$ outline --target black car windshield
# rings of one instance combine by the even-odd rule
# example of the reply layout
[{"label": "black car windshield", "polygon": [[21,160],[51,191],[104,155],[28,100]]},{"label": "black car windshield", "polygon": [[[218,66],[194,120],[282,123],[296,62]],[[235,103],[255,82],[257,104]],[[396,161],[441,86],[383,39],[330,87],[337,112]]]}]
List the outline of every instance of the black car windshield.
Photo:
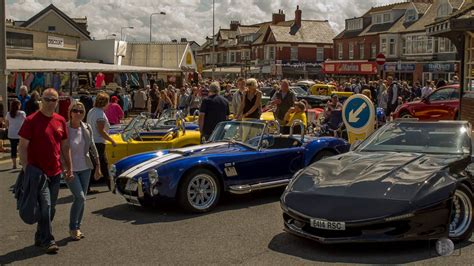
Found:
[{"label": "black car windshield", "polygon": [[304,96],[308,94],[303,88],[295,86],[296,87],[290,87],[291,90],[298,96]]},{"label": "black car windshield", "polygon": [[360,145],[356,150],[364,152],[382,151],[393,152],[409,152],[422,153],[445,154],[471,154],[471,139],[470,135],[471,129],[468,124],[455,122],[453,123],[431,123],[409,122],[394,122],[386,125],[373,134]]},{"label": "black car windshield", "polygon": [[263,133],[265,128],[265,124],[260,122],[240,121],[231,121],[227,122],[223,122],[217,125],[212,134],[209,141],[213,142],[226,141],[237,142],[256,149],[258,148],[259,142]]}]

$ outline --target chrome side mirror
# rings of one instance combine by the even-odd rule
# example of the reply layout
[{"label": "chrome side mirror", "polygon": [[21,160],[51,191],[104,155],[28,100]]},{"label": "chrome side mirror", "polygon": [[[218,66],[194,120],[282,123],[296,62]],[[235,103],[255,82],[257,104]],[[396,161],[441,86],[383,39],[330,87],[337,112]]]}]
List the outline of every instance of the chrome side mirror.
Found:
[{"label": "chrome side mirror", "polygon": [[294,121],[293,122],[290,128],[290,132],[289,134],[291,138],[293,135],[293,128],[296,126],[300,126],[301,132],[301,139],[302,143],[304,140],[305,130],[305,126],[303,122],[300,120],[298,119]]}]

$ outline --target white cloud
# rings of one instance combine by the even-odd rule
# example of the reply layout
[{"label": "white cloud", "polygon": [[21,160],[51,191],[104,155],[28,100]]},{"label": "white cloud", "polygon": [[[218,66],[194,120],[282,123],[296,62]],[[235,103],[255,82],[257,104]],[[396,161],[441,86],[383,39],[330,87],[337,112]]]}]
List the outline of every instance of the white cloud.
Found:
[{"label": "white cloud", "polygon": [[[106,35],[114,33],[119,36],[121,27],[131,26],[135,28],[124,30],[128,40],[147,41],[149,37],[149,19],[151,13],[163,11],[167,13],[167,16],[157,15],[153,16],[153,40],[166,41],[183,38],[182,37],[202,43],[206,36],[212,36],[212,0],[137,0],[133,1],[121,0],[76,0],[72,1],[56,0],[19,0],[7,3],[7,17],[17,20],[26,20],[33,16],[51,3],[55,5],[71,17],[88,17],[88,28],[92,36],[98,39],[104,39]],[[215,0],[215,15],[216,21],[215,25],[216,33],[219,27],[228,28],[231,20],[239,20],[243,24],[257,23],[271,20],[271,14],[283,8],[287,20],[293,19],[297,4],[303,12],[303,19],[328,19],[337,33],[344,28],[344,19],[361,15],[373,6],[395,2],[391,0],[251,0]]]}]

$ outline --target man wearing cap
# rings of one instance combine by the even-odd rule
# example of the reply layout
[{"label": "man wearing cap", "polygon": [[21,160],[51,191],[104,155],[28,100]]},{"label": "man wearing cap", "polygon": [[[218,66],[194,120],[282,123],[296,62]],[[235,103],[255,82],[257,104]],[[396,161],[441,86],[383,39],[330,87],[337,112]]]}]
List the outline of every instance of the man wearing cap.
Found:
[{"label": "man wearing cap", "polygon": [[229,113],[229,104],[227,100],[223,97],[219,95],[220,90],[220,86],[218,82],[214,82],[210,84],[208,97],[202,99],[200,110],[199,119],[199,126],[201,133],[201,138],[205,141],[207,141],[212,133],[216,125],[221,122],[227,120]]}]

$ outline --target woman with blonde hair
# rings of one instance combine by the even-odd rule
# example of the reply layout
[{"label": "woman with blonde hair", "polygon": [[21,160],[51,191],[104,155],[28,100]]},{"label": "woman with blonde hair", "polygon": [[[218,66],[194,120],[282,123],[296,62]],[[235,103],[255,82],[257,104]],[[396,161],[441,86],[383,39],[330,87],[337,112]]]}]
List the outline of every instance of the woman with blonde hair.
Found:
[{"label": "woman with blonde hair", "polygon": [[111,189],[111,182],[110,177],[108,171],[108,164],[106,155],[105,151],[105,147],[106,141],[111,142],[114,147],[117,146],[115,142],[108,133],[110,126],[110,124],[104,110],[109,103],[109,96],[106,92],[101,92],[97,94],[95,101],[94,106],[87,115],[87,123],[91,126],[93,138],[98,152],[100,164],[100,169],[106,182],[107,186]]},{"label": "woman with blonde hair", "polygon": [[261,100],[262,94],[260,90],[258,90],[258,84],[257,79],[251,78],[246,80],[246,85],[247,89],[243,96],[242,104],[241,105],[239,114],[242,114],[241,118],[244,120],[260,119],[261,111]]},{"label": "woman with blonde hair", "polygon": [[[84,211],[85,202],[90,180],[91,172],[94,168],[93,159],[96,165],[100,164],[99,159],[99,155],[94,142],[92,129],[89,124],[82,122],[85,115],[85,107],[81,102],[77,101],[72,103],[68,110],[69,116],[68,129],[69,141],[71,152],[73,177],[65,179],[68,187],[73,195],[73,201],[70,212],[70,221],[69,226],[71,240],[79,240],[84,237],[80,229],[82,219]],[[100,178],[101,174],[99,166],[95,169],[94,178]]]}]

